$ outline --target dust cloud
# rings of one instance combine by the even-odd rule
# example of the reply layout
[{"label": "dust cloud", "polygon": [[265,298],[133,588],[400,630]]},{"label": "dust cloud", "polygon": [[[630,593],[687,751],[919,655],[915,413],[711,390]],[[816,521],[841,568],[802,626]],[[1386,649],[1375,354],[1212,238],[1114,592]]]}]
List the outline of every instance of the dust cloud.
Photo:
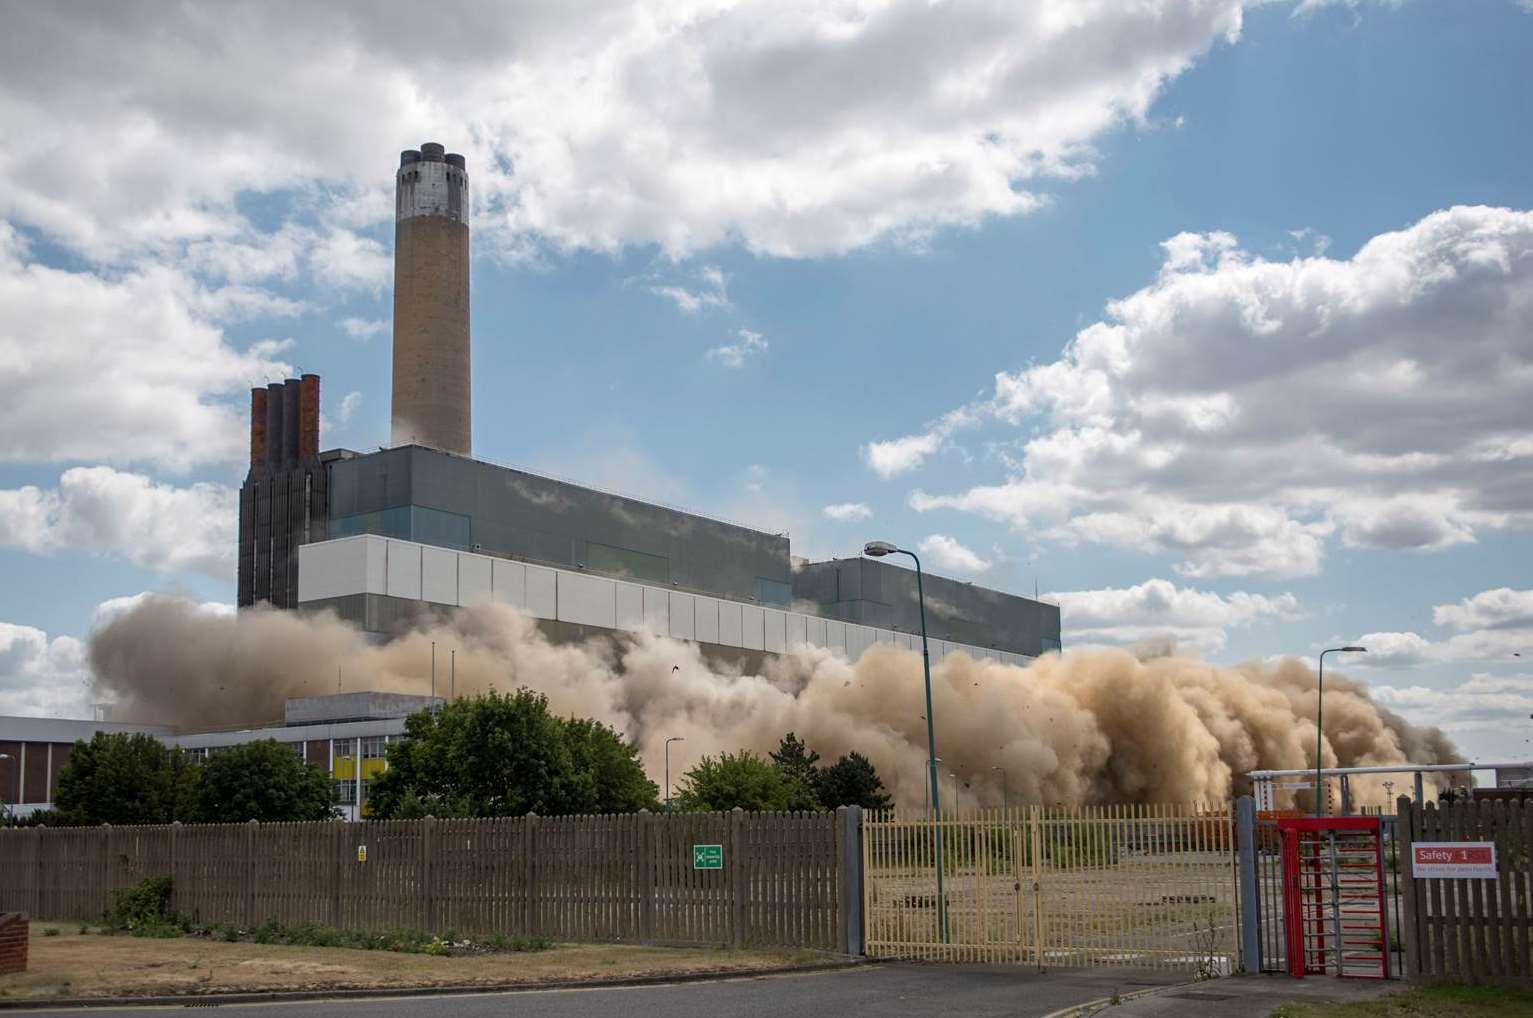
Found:
[{"label": "dust cloud", "polygon": [[[652,776],[661,774],[665,738],[684,737],[671,753],[674,774],[706,754],[748,748],[764,753],[792,729],[829,760],[854,749],[870,758],[902,807],[923,805],[927,734],[920,655],[878,644],[853,665],[826,650],[805,647],[768,659],[758,674],[706,660],[696,645],[643,633],[608,636],[553,644],[534,622],[506,605],[484,604],[424,621],[382,643],[329,615],[258,610],[217,617],[178,597],[147,598],[93,634],[90,649],[99,699],[114,703],[114,718],[172,723],[189,730],[254,726],[280,719],[285,697],[365,690],[428,693],[432,641],[437,644],[437,692],[448,692],[448,651],[456,650],[456,695],[527,686],[546,694],[557,713],[597,717],[635,741]],[[944,808],[1001,805],[1004,768],[1010,803],[1215,802],[1247,791],[1246,771],[1313,766],[1315,675],[1298,659],[1220,667],[1160,647],[1141,651],[1085,650],[1046,655],[1024,668],[952,655],[932,669]],[[1372,701],[1363,685],[1333,674],[1326,681],[1324,759],[1328,766],[1462,761],[1441,731],[1412,725]],[[1382,785],[1358,778],[1352,785],[1359,803],[1384,802]]]}]

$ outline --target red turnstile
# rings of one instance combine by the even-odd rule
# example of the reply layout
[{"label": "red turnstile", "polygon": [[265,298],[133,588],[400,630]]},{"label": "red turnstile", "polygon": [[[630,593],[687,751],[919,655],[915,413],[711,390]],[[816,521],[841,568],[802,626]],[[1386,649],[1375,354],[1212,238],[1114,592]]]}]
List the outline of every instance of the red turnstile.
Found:
[{"label": "red turnstile", "polygon": [[1283,818],[1278,824],[1282,842],[1288,973],[1296,977],[1314,974],[1356,978],[1389,978],[1389,946],[1385,915],[1385,888],[1379,817],[1372,817]]}]

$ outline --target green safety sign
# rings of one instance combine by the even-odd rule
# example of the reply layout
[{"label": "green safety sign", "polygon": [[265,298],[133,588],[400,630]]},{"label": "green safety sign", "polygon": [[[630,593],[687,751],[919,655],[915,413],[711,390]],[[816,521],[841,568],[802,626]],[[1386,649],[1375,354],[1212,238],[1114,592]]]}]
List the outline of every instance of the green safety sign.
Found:
[{"label": "green safety sign", "polygon": [[693,869],[698,870],[721,870],[723,866],[723,846],[719,844],[693,844]]}]

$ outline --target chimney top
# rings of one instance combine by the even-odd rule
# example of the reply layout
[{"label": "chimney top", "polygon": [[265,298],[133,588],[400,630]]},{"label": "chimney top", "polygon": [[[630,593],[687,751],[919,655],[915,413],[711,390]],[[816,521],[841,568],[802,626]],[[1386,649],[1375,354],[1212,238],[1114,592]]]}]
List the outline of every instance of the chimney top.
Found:
[{"label": "chimney top", "polygon": [[420,153],[422,161],[433,162],[440,162],[444,161],[445,150],[444,146],[438,143],[428,142],[421,146]]}]

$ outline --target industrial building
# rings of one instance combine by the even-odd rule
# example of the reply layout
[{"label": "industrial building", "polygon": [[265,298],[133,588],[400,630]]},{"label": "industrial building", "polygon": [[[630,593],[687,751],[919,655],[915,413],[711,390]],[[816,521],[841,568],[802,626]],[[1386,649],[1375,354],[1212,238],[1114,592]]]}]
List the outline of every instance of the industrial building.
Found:
[{"label": "industrial building", "polygon": [[[751,668],[797,645],[826,648],[853,660],[878,643],[919,651],[921,624],[915,572],[861,556],[815,563],[792,557],[789,537],[472,458],[469,299],[470,207],[466,159],[432,142],[402,153],[397,169],[391,447],[368,453],[320,448],[320,377],[308,373],[251,390],[249,468],[239,496],[237,605],[331,612],[382,638],[430,612],[446,612],[486,601],[507,604],[530,616],[554,641],[647,631],[698,644],[705,655]],[[240,731],[185,733],[161,725],[0,717],[0,804],[21,813],[48,806],[73,743],[102,732],[145,732],[203,758],[242,742],[273,738],[331,775],[342,810],[353,818],[365,809],[368,783],[383,768],[386,745],[403,734],[405,716],[435,700],[373,692],[289,700],[282,721]],[[927,573],[925,607],[932,661],[954,654],[1016,664],[1061,647],[1058,606]]]},{"label": "industrial building", "polygon": [[[876,642],[918,648],[920,621],[915,575],[910,570],[862,557],[811,563],[793,558],[787,537],[471,458],[467,161],[433,143],[402,153],[396,173],[396,269],[394,301],[392,447],[371,453],[318,449],[318,378],[309,375],[251,391],[251,467],[241,491],[238,604],[328,610],[374,634],[390,634],[425,612],[449,610],[485,599],[510,604],[530,615],[555,640],[642,629],[702,644],[705,653],[745,662],[801,643],[833,649],[853,660]],[[928,574],[925,617],[934,661],[954,652],[1016,664],[1060,647],[1059,609],[1051,604]]]},{"label": "industrial building", "polygon": [[76,741],[89,741],[99,732],[150,735],[203,761],[233,746],[270,738],[288,747],[303,760],[326,771],[333,781],[338,814],[353,821],[365,814],[369,785],[385,768],[386,745],[403,737],[406,716],[443,701],[439,698],[376,692],[358,692],[286,700],[283,720],[264,726],[238,730],[180,733],[165,725],[0,716],[0,807],[21,816],[52,807],[58,779]]}]

